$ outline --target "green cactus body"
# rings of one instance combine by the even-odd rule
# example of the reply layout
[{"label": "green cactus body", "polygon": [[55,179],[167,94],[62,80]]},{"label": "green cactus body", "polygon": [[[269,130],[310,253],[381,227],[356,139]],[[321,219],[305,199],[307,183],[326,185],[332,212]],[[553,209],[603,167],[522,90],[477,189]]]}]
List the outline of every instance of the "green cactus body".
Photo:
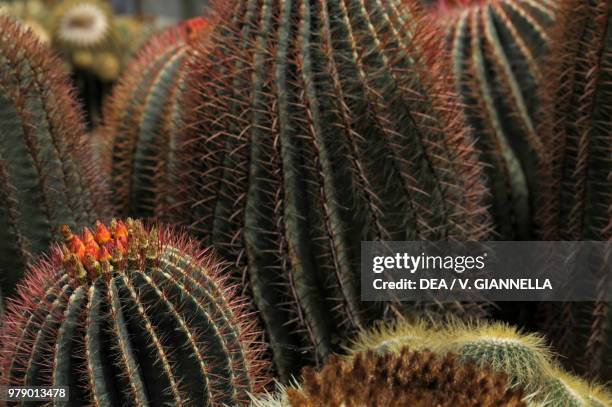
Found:
[{"label": "green cactus body", "polygon": [[305,360],[320,362],[351,332],[381,316],[382,306],[361,303],[359,295],[359,241],[376,240],[451,239],[480,239],[488,235],[489,223],[483,203],[482,171],[460,112],[449,95],[442,69],[426,51],[435,34],[425,31],[417,12],[415,4],[400,5],[395,1],[321,0],[250,1],[223,4],[217,25],[190,65],[189,82],[194,88],[187,103],[187,131],[180,156],[181,170],[176,217],[238,266],[238,278],[248,280],[266,327],[281,375],[286,378]]},{"label": "green cactus body", "polygon": [[101,201],[99,182],[94,172],[83,137],[85,133],[80,112],[65,74],[58,67],[62,63],[35,40],[32,34],[8,18],[0,16],[0,240],[0,281],[5,295],[10,295],[28,263],[47,248],[50,242],[59,237],[59,225],[66,224],[75,227],[93,222],[99,216],[104,216],[103,211],[96,203]]},{"label": "green cactus body", "polygon": [[105,107],[105,124],[99,136],[109,139],[103,142],[105,163],[111,175],[110,182],[114,191],[114,203],[119,213],[126,216],[153,217],[165,212],[173,203],[172,196],[166,193],[172,180],[172,169],[175,165],[176,136],[182,125],[182,111],[180,104],[185,87],[185,64],[188,54],[187,33],[178,28],[173,28],[154,37],[135,59],[130,64]]},{"label": "green cactus body", "polygon": [[141,223],[128,220],[127,224],[113,221],[108,229],[100,223],[94,236],[88,229],[81,238],[72,234],[69,228],[64,229],[66,245],[54,250],[50,258],[35,266],[24,280],[18,295],[5,315],[0,336],[1,378],[3,384],[17,386],[70,386],[71,405],[95,404],[101,406],[165,406],[237,406],[247,404],[251,393],[259,392],[263,384],[265,363],[259,359],[261,353],[259,333],[246,312],[246,303],[227,285],[223,267],[216,263],[208,252],[200,252],[185,238],[164,230],[145,229]]},{"label": "green cactus body", "polygon": [[485,337],[479,338],[475,338],[471,340],[459,340],[451,345],[451,349],[459,354],[461,359],[465,361],[474,361],[483,365],[490,365],[497,370],[501,370],[508,374],[512,383],[518,385],[527,386],[537,384],[538,377],[548,362],[547,359],[540,349],[526,345],[523,341],[512,339],[489,337]]},{"label": "green cactus body", "polygon": [[469,125],[473,127],[483,160],[489,164],[486,168],[491,194],[491,213],[500,239],[511,240],[539,237],[547,239],[549,215],[541,205],[550,199],[551,177],[551,160],[549,152],[537,129],[540,119],[541,101],[538,97],[538,86],[542,78],[541,61],[548,49],[549,30],[554,20],[554,4],[546,0],[496,0],[456,2],[440,0],[435,7],[434,15],[446,32],[446,42],[452,63],[456,86],[465,104]]},{"label": "green cactus body", "polygon": [[[552,36],[550,60],[545,75],[545,96],[550,99],[548,109],[549,121],[542,126],[541,134],[552,134],[550,147],[555,159],[556,195],[550,216],[555,222],[553,226],[557,239],[576,241],[583,240],[612,241],[612,235],[612,115],[612,7],[609,1],[590,1],[562,1],[559,5],[559,24]],[[601,301],[595,304],[568,304],[551,307],[545,329],[561,353],[568,356],[567,361],[575,369],[606,380],[612,379],[612,310],[606,301],[612,282],[608,258],[601,281]]]}]

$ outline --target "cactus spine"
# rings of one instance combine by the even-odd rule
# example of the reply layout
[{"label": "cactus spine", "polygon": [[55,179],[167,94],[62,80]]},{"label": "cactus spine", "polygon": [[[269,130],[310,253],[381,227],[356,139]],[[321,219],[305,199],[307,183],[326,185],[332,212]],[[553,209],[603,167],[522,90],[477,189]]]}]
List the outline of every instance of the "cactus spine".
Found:
[{"label": "cactus spine", "polygon": [[86,228],[82,236],[73,235],[68,227],[63,228],[66,244],[54,249],[50,258],[34,266],[23,282],[16,298],[5,315],[0,336],[1,380],[4,385],[70,386],[71,400],[105,406],[136,405],[140,406],[185,405],[211,406],[244,405],[248,403],[250,393],[257,393],[263,383],[260,336],[246,309],[244,300],[234,295],[234,288],[227,285],[223,267],[214,261],[209,252],[200,252],[184,237],[166,230],[146,229],[139,221],[113,221],[108,228],[99,222],[95,234]]},{"label": "cactus spine", "polygon": [[426,32],[414,1],[400,7],[395,2],[350,0],[298,1],[253,0],[222,5],[212,39],[198,49],[199,57],[192,62],[189,82],[195,88],[187,104],[187,130],[180,160],[183,164],[176,217],[237,265],[241,277],[248,280],[266,327],[281,375],[286,378],[303,356],[318,363],[336,347],[339,339],[382,314],[362,303],[359,297],[359,256],[360,240],[479,239],[488,234],[489,225],[483,199],[482,171],[460,112],[445,85],[444,70],[426,50],[436,33]]},{"label": "cactus spine", "polygon": [[60,237],[59,226],[65,224],[75,227],[93,222],[97,216],[104,216],[101,209],[96,207],[95,202],[101,202],[99,183],[93,169],[83,138],[84,132],[81,115],[65,74],[60,70],[60,61],[35,40],[33,34],[8,18],[0,16],[0,142],[0,273],[0,281],[5,295],[9,295],[26,267],[38,253],[42,253],[52,240]]},{"label": "cactus spine", "polygon": [[105,125],[99,136],[108,139],[101,142],[105,145],[105,163],[111,176],[110,182],[114,191],[114,205],[122,216],[150,217],[167,212],[173,197],[166,192],[174,181],[172,169],[176,166],[176,136],[182,125],[182,112],[180,104],[185,88],[185,66],[188,55],[187,33],[185,29],[172,28],[153,38],[130,64],[105,107]]},{"label": "cactus spine", "polygon": [[541,119],[538,86],[542,80],[541,59],[548,49],[549,31],[554,19],[554,4],[547,0],[511,0],[455,1],[439,0],[433,14],[445,31],[446,44],[452,62],[456,86],[465,104],[468,122],[474,129],[483,160],[489,164],[486,168],[491,194],[491,211],[499,238],[503,240],[529,239],[536,237],[549,240],[548,229],[549,214],[546,210],[552,188],[551,159],[547,146],[536,129]]}]

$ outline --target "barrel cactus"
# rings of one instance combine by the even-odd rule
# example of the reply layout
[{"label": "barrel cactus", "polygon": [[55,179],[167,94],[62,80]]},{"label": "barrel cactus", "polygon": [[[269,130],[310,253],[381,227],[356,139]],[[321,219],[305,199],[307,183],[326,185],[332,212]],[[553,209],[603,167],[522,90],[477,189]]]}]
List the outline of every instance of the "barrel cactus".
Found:
[{"label": "barrel cactus", "polygon": [[[548,121],[542,127],[541,133],[548,133],[554,137],[549,146],[554,155],[554,172],[556,183],[555,209],[551,214],[557,239],[576,241],[581,240],[612,241],[612,131],[612,28],[612,8],[609,1],[577,1],[564,0],[559,3],[559,24],[552,37],[551,55],[545,73],[545,95],[549,98]],[[566,304],[562,306],[552,306],[544,313],[547,317],[545,329],[554,340],[559,352],[565,355],[572,367],[595,377],[599,376],[606,380],[612,379],[612,310],[607,300],[612,281],[609,267],[603,269],[600,286],[600,301],[595,304]]]},{"label": "barrel cactus", "polygon": [[173,169],[176,165],[176,142],[177,134],[182,125],[182,111],[180,103],[186,88],[185,77],[185,67],[189,52],[190,23],[181,28],[172,28],[152,38],[136,58],[131,62],[105,105],[104,112],[105,122],[103,127],[98,133],[105,152],[102,153],[114,193],[114,205],[119,213],[124,216],[151,217],[166,213],[174,197],[167,193],[171,184],[175,182]]},{"label": "barrel cactus", "polygon": [[400,7],[395,2],[329,1],[232,1],[217,10],[216,25],[205,42],[196,46],[197,56],[190,63],[188,82],[192,90],[186,102],[186,130],[181,136],[179,180],[176,185],[175,217],[237,266],[238,278],[248,282],[263,319],[281,376],[286,377],[304,362],[322,362],[346,335],[383,316],[384,308],[359,301],[359,258],[361,240],[481,239],[488,235],[489,223],[484,201],[483,171],[445,75],[445,68],[430,47],[438,33],[423,24],[423,10],[412,0]]},{"label": "barrel cactus", "polygon": [[462,363],[454,355],[438,356],[429,352],[413,352],[404,347],[398,354],[378,354],[372,351],[357,354],[355,358],[346,361],[334,355],[319,373],[310,368],[305,369],[301,386],[296,388],[291,387],[276,400],[272,399],[255,401],[254,406],[261,407],[284,406],[290,407],[373,406],[398,407],[402,406],[421,407],[433,406],[446,407],[491,407],[495,406],[514,407],[527,407],[520,389],[509,389],[504,375],[494,373],[489,369]]},{"label": "barrel cactus", "polygon": [[74,235],[68,227],[63,228],[66,243],[55,248],[49,257],[33,267],[21,284],[17,297],[10,304],[3,320],[0,336],[0,379],[5,386],[70,386],[70,398],[78,405],[91,404],[107,406],[138,405],[238,406],[247,404],[251,393],[257,393],[265,382],[260,335],[244,300],[235,294],[235,287],[228,286],[224,267],[216,262],[209,251],[201,251],[185,237],[163,228],[146,228],[138,221],[114,221],[107,226],[98,222],[95,233],[86,228],[81,236]]},{"label": "barrel cactus", "polygon": [[541,117],[541,101],[537,92],[542,80],[542,60],[548,49],[550,31],[554,21],[554,2],[546,0],[467,0],[463,1],[439,0],[432,3],[432,15],[445,32],[445,42],[453,68],[456,87],[464,102],[468,122],[474,129],[483,160],[489,164],[486,168],[491,194],[491,211],[498,236],[502,240],[529,240],[537,237],[550,241],[548,206],[551,200],[552,176],[549,149],[538,130]]},{"label": "barrel cactus", "polygon": [[0,284],[5,295],[9,295],[28,264],[54,240],[61,237],[59,228],[63,223],[75,227],[91,223],[106,211],[95,202],[102,202],[99,178],[92,165],[84,138],[85,133],[81,113],[60,62],[26,30],[9,18],[0,16],[0,229],[2,242],[0,246]]}]

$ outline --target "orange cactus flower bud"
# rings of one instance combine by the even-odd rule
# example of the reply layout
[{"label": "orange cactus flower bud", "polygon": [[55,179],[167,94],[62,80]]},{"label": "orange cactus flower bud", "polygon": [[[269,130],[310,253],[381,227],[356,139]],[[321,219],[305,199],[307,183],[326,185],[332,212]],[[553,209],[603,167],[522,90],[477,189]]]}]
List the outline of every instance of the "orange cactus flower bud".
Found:
[{"label": "orange cactus flower bud", "polygon": [[96,222],[96,231],[95,240],[96,240],[98,244],[102,245],[106,244],[111,241],[112,236],[111,235],[111,234],[105,225],[100,222]]}]

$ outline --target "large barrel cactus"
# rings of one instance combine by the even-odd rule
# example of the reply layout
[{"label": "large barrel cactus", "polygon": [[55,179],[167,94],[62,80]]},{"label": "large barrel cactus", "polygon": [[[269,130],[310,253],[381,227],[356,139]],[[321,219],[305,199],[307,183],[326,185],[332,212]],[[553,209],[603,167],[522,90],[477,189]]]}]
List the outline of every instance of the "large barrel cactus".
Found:
[{"label": "large barrel cactus", "polygon": [[181,28],[172,28],[152,38],[136,58],[131,62],[104,108],[105,123],[99,134],[103,152],[104,163],[111,178],[110,182],[114,191],[114,205],[119,213],[124,216],[151,217],[165,213],[172,204],[173,197],[167,193],[170,184],[174,182],[173,176],[176,163],[176,136],[182,125],[182,111],[180,102],[187,86],[184,80],[186,62],[189,52],[190,24]]},{"label": "large barrel cactus", "polygon": [[82,236],[73,235],[68,227],[63,228],[66,244],[54,249],[50,257],[33,267],[23,282],[15,301],[11,302],[2,322],[0,337],[0,381],[6,386],[70,386],[70,405],[125,406],[238,406],[248,404],[249,394],[258,392],[265,379],[262,369],[267,366],[261,359],[261,340],[245,301],[235,295],[235,287],[228,286],[224,268],[214,261],[209,251],[201,252],[185,237],[164,229],[145,228],[139,221],[112,221],[109,228],[98,222],[95,234],[86,228]]},{"label": "large barrel cactus", "polygon": [[432,3],[432,15],[445,31],[445,41],[453,68],[456,87],[465,105],[469,125],[474,128],[478,146],[482,151],[491,192],[491,211],[498,236],[502,240],[527,240],[536,237],[550,239],[548,204],[551,200],[551,159],[547,144],[537,130],[542,116],[538,88],[542,80],[542,60],[548,50],[549,32],[554,20],[554,2],[547,0],[503,0],[465,1],[439,0]]},{"label": "large barrel cactus", "polygon": [[[550,134],[551,142],[549,148],[554,154],[554,174],[556,182],[556,195],[551,213],[556,238],[562,240],[583,240],[612,241],[612,4],[607,0],[570,1],[560,1],[559,24],[553,36],[551,56],[545,75],[545,89],[550,101],[548,122],[543,125],[541,132]],[[606,300],[612,284],[609,257],[603,271],[600,285],[601,301],[593,306],[588,304],[567,304],[562,307],[551,306],[548,313],[549,324],[557,328],[551,335],[562,352],[571,357],[567,360],[595,376],[602,374],[605,379],[612,379],[612,310]]]},{"label": "large barrel cactus", "polygon": [[99,183],[83,138],[85,132],[78,107],[60,61],[35,39],[34,35],[7,17],[0,16],[0,267],[0,283],[5,295],[10,294],[26,266],[37,255],[45,250],[51,241],[60,237],[59,225],[66,224],[75,227],[93,222],[101,213],[101,209],[96,207],[96,202],[101,202]]},{"label": "large barrel cactus", "polygon": [[431,52],[438,33],[422,25],[422,11],[412,0],[401,6],[392,1],[294,1],[253,0],[228,2],[218,7],[218,23],[190,65],[190,97],[186,104],[186,127],[179,160],[183,165],[177,190],[177,218],[236,265],[249,285],[264,321],[281,375],[286,377],[305,361],[320,362],[346,336],[384,314],[381,306],[360,302],[359,281],[360,242],[369,240],[480,239],[488,235],[489,225],[484,200],[483,174],[471,138],[448,87],[444,64]]},{"label": "large barrel cactus", "polygon": [[336,356],[332,357],[319,373],[310,368],[305,370],[303,381],[298,388],[289,388],[274,398],[262,398],[254,402],[254,407],[326,407],[341,406],[352,407],[369,406],[402,407],[477,407],[527,407],[519,388],[509,389],[504,375],[494,372],[490,369],[460,362],[456,355],[449,354],[442,357],[426,351],[412,352],[406,347],[396,354],[381,354],[371,351],[360,353],[350,360],[343,360]]}]

